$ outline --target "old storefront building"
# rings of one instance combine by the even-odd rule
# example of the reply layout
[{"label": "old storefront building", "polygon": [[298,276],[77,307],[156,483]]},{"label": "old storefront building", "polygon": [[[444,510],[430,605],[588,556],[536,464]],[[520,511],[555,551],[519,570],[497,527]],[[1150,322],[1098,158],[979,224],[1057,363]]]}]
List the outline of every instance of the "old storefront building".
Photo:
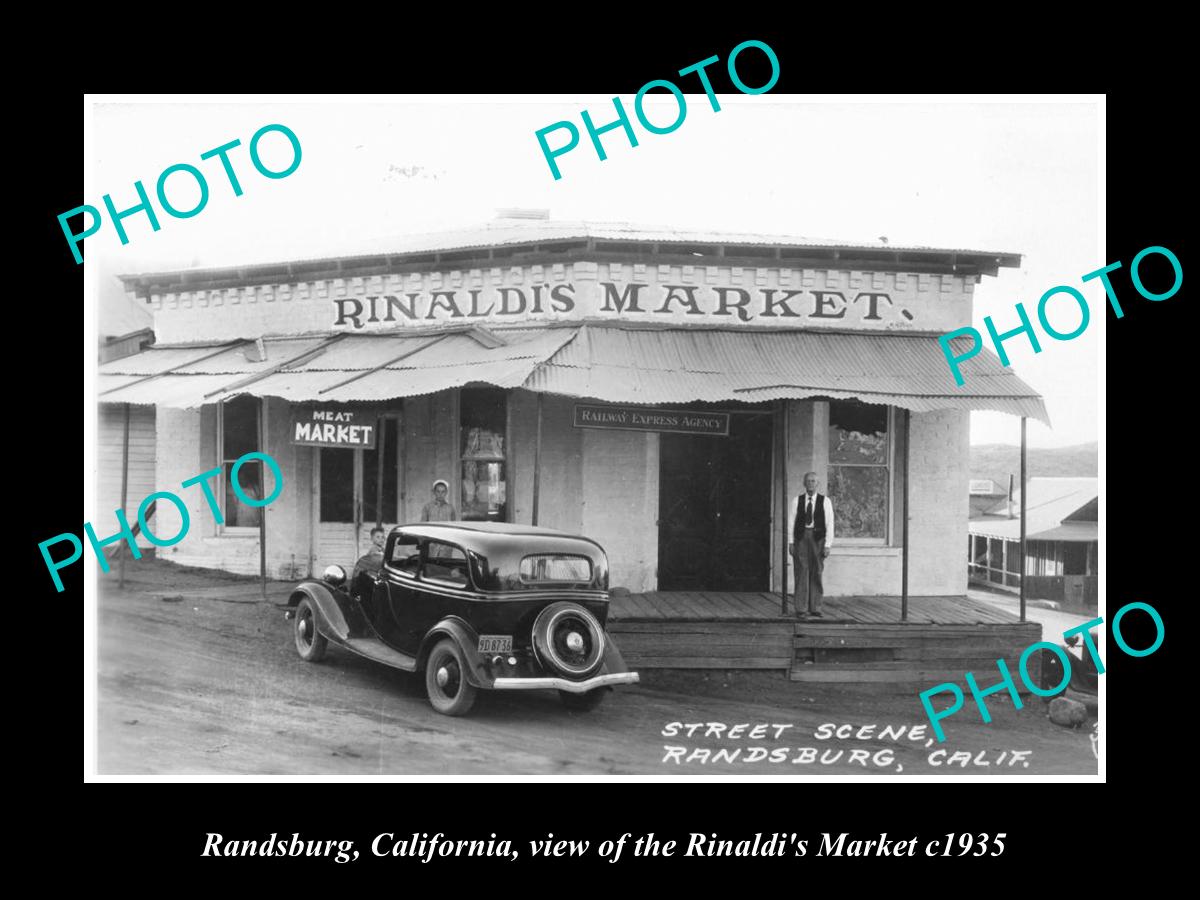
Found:
[{"label": "old storefront building", "polygon": [[[969,411],[982,408],[1045,420],[1041,398],[985,350],[964,364],[965,385],[957,387],[935,338],[971,322],[973,289],[982,276],[1019,263],[1017,255],[955,250],[838,245],[759,235],[644,230],[633,227],[504,220],[476,230],[418,237],[357,256],[127,276],[126,288],[154,312],[156,343],[144,352],[101,366],[100,403],[155,407],[156,483],[164,490],[255,449],[271,454],[284,474],[283,492],[264,512],[237,502],[226,484],[215,490],[225,523],[219,525],[199,490],[185,493],[192,519],[189,537],[160,554],[181,564],[258,573],[261,515],[265,515],[267,576],[288,579],[353,561],[367,544],[370,526],[418,520],[436,479],[448,481],[450,503],[460,518],[540,524],[599,540],[611,559],[611,584],[673,611],[681,595],[777,593],[787,575],[785,506],[812,469],[835,506],[836,540],[826,571],[827,596],[896,597],[906,574],[912,596],[965,599]],[[178,510],[160,502],[155,529],[176,533]],[[240,477],[249,494],[265,487],[248,465]]]}]

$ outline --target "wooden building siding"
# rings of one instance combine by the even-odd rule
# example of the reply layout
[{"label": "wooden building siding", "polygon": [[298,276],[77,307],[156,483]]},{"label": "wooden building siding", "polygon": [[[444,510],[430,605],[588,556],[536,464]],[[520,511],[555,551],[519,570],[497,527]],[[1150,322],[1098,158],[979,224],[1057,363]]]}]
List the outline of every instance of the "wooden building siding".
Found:
[{"label": "wooden building siding", "polygon": [[[99,535],[105,536],[116,532],[118,526],[114,511],[122,506],[121,492],[124,421],[124,404],[100,404],[98,409],[97,500],[94,524]],[[156,415],[154,406],[130,405],[129,468],[127,494],[124,508],[131,526],[136,522],[138,506],[144,498],[155,491],[156,439]],[[154,547],[140,532],[137,543],[140,548]],[[155,528],[152,519],[149,527]]]}]

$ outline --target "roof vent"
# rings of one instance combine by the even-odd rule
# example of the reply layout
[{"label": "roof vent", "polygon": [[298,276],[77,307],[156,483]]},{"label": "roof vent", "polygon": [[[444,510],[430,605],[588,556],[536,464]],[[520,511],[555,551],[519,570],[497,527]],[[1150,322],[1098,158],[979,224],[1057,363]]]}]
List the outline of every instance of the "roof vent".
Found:
[{"label": "roof vent", "polygon": [[267,360],[267,351],[263,338],[259,337],[253,344],[249,344],[244,347],[244,353],[245,357],[248,362],[262,362]]},{"label": "roof vent", "polygon": [[540,220],[548,220],[550,217],[550,209],[510,208],[500,208],[496,210],[496,219]]}]

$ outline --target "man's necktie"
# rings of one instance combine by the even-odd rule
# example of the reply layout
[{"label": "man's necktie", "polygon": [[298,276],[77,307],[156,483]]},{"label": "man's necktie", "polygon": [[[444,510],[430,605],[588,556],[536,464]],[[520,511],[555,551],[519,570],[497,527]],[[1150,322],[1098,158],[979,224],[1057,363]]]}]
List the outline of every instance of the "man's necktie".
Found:
[{"label": "man's necktie", "polygon": [[812,498],[811,496],[807,498],[806,515],[806,526],[813,526],[813,509]]}]

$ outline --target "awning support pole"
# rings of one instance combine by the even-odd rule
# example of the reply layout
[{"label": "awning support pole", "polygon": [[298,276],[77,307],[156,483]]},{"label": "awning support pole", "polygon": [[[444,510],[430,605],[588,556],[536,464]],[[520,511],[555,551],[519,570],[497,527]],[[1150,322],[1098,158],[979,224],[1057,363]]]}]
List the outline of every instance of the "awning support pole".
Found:
[{"label": "awning support pole", "polygon": [[[130,404],[124,403],[124,412],[123,441],[122,470],[121,497],[120,509],[124,510],[127,504],[129,456],[130,426]],[[125,554],[121,553],[119,559],[119,587],[123,589],[125,581]],[[118,546],[123,548],[123,544]]]},{"label": "awning support pole", "polygon": [[908,618],[909,560],[909,473],[911,421],[911,411],[906,408],[904,412],[904,451],[902,463],[903,490],[902,495],[902,565],[901,622],[907,622]]},{"label": "awning support pole", "polygon": [[386,445],[386,419],[381,415],[377,421],[377,460],[375,508],[376,512],[376,526],[381,528],[383,524],[382,511],[383,480],[384,474],[384,460]]},{"label": "awning support pole", "polygon": [[[267,506],[262,506],[259,512],[260,571],[261,593],[263,600],[267,600],[266,573],[266,518]],[[262,453],[266,454],[266,432],[267,398],[263,396],[260,400],[259,421],[259,444]],[[266,465],[260,461],[260,499],[268,496],[266,489]]]},{"label": "awning support pole", "polygon": [[777,420],[780,424],[780,487],[781,491],[780,506],[780,519],[782,523],[781,536],[781,555],[780,612],[782,616],[787,616],[787,586],[789,530],[791,524],[788,520],[788,499],[787,476],[788,452],[788,400],[782,400]]},{"label": "awning support pole", "polygon": [[1021,441],[1020,464],[1021,493],[1020,508],[1020,540],[1019,557],[1020,561],[1019,594],[1020,620],[1023,624],[1026,620],[1026,580],[1025,576],[1026,532],[1026,517],[1027,503],[1026,486],[1027,446],[1026,439],[1027,417],[1022,416],[1021,421]]},{"label": "awning support pole", "polygon": [[543,409],[543,395],[540,391],[536,396],[536,429],[534,455],[533,491],[531,524],[535,526],[539,524],[540,476],[540,467],[542,443]]},{"label": "awning support pole", "polygon": [[409,421],[410,409],[407,400],[402,400],[401,416],[398,426],[399,439],[398,448],[398,462],[399,466],[398,481],[398,489],[400,504],[398,525],[408,520],[407,481],[407,452],[408,442],[406,430]]}]

